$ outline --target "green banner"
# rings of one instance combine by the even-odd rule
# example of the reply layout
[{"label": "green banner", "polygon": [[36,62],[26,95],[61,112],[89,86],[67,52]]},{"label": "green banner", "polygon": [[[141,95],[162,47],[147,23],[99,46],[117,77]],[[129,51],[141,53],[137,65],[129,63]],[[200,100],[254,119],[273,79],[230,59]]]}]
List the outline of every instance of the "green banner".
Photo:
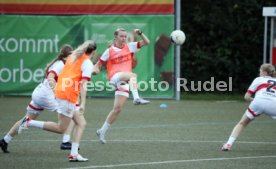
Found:
[{"label": "green banner", "polygon": [[[86,40],[91,39],[96,41],[98,47],[97,52],[98,57],[103,53],[113,38],[113,33],[116,28],[123,27],[129,31],[129,41],[132,41],[131,31],[136,28],[143,30],[150,40],[151,44],[143,48],[135,55],[138,61],[136,66],[133,71],[137,74],[138,78],[140,93],[143,97],[173,98],[175,96],[174,79],[174,49],[170,42],[169,35],[174,28],[174,15],[123,15],[69,16],[55,16],[9,15],[0,15],[0,57],[1,61],[0,66],[0,94],[21,95],[25,94],[30,95],[33,90],[36,86],[44,77],[44,69],[48,63],[58,55],[60,47],[65,43],[70,44],[75,48]],[[108,90],[106,69],[102,69],[101,73],[96,76],[93,76],[89,88],[88,96],[113,96],[114,92]],[[92,59],[95,61],[97,57]]]}]

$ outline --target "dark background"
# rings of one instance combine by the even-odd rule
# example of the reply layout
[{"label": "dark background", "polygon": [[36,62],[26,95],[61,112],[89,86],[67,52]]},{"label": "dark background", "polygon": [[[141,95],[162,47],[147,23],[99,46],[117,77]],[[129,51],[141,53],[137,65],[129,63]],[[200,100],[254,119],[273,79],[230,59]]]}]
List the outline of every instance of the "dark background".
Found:
[{"label": "dark background", "polygon": [[181,16],[181,29],[186,33],[186,41],[181,48],[181,77],[187,78],[190,81],[203,81],[210,80],[211,77],[215,77],[215,81],[228,81],[229,76],[233,77],[233,89],[235,93],[244,93],[254,78],[258,76],[259,68],[263,61],[263,45],[264,23],[264,18],[262,15],[262,7],[276,7],[276,0],[235,0],[231,1],[227,0],[184,0],[180,2],[182,7]]}]

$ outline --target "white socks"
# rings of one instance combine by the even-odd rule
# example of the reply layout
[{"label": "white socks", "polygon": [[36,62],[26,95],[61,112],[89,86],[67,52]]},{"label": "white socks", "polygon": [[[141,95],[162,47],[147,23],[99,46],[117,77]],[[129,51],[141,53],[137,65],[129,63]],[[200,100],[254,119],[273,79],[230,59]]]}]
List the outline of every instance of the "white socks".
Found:
[{"label": "white socks", "polygon": [[230,144],[231,145],[235,142],[236,138],[232,136],[230,136],[227,142],[227,144]]},{"label": "white socks", "polygon": [[110,124],[109,123],[105,121],[103,125],[100,130],[101,130],[101,133],[105,135],[106,132],[110,126]]},{"label": "white socks", "polygon": [[135,77],[131,77],[133,78],[130,78],[129,82],[130,88],[131,93],[132,91],[133,98],[134,100],[139,98],[139,96],[137,86],[137,78]]},{"label": "white socks", "polygon": [[65,143],[70,141],[70,135],[68,134],[64,134],[63,137],[63,141],[61,142]]},{"label": "white socks", "polygon": [[43,129],[44,123],[43,121],[31,120],[28,122],[28,127],[33,127]]},{"label": "white socks", "polygon": [[5,135],[4,139],[6,143],[9,143],[13,138],[9,133]]},{"label": "white socks", "polygon": [[71,152],[70,154],[74,156],[79,154],[78,153],[79,143],[72,143]]}]

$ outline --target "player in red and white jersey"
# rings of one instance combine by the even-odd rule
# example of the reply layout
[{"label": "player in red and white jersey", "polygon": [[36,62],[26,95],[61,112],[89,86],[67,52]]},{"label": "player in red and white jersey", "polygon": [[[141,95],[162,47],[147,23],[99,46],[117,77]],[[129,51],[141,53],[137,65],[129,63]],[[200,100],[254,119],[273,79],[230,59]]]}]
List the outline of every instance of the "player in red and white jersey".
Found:
[{"label": "player in red and white jersey", "polygon": [[230,150],[235,141],[245,127],[258,116],[262,114],[265,114],[270,116],[275,119],[276,115],[276,77],[275,67],[273,65],[269,64],[263,64],[260,68],[260,77],[257,77],[252,83],[248,89],[244,97],[246,101],[250,101],[251,102],[248,108],[245,112],[240,121],[236,125],[232,131],[232,132],[227,142],[223,145],[222,150],[222,151],[226,151]]},{"label": "player in red and white jersey", "polygon": [[127,43],[127,34],[126,30],[122,28],[117,28],[114,33],[114,41],[112,45],[107,49],[105,51],[98,62],[96,64],[93,71],[93,74],[98,74],[103,64],[106,64],[108,75],[108,81],[116,87],[115,98],[112,110],[109,113],[106,119],[101,128],[96,131],[97,135],[99,138],[101,143],[104,144],[106,143],[105,136],[106,132],[115,121],[123,108],[126,101],[129,96],[129,88],[132,93],[133,97],[133,103],[136,105],[147,104],[150,102],[139,97],[137,86],[137,75],[132,72],[133,65],[133,54],[143,47],[150,44],[150,42],[146,35],[142,33],[141,29],[134,29],[134,33],[139,35],[143,39],[140,41]]},{"label": "player in red and white jersey", "polygon": [[[46,109],[53,112],[57,110],[58,103],[57,102],[53,91],[58,78],[58,76],[62,70],[64,66],[65,61],[67,58],[71,53],[73,49],[71,46],[66,44],[61,49],[59,54],[56,59],[55,59],[46,67],[45,74],[45,78],[34,90],[32,94],[32,100],[27,107],[27,111],[26,115],[30,118],[32,119],[36,119],[43,110]],[[22,120],[18,120],[13,126],[0,142],[0,146],[3,151],[3,152],[7,153],[9,152],[7,149],[8,145],[11,141],[18,133],[18,129]],[[72,131],[74,124],[72,121],[68,130],[68,134]],[[70,134],[69,137],[65,137],[69,139],[70,139]]]}]

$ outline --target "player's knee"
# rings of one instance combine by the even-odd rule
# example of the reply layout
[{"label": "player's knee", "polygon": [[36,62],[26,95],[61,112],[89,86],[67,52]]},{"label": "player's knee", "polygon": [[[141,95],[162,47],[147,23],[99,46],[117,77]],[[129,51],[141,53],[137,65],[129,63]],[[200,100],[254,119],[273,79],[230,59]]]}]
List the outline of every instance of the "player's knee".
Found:
[{"label": "player's knee", "polygon": [[243,127],[247,126],[245,125],[247,124],[243,121],[239,121],[241,122],[237,123]]},{"label": "player's knee", "polygon": [[84,129],[86,127],[87,123],[85,119],[84,119],[78,124],[79,126],[79,127]]},{"label": "player's knee", "polygon": [[66,132],[67,128],[67,126],[59,126],[59,134],[64,134]]},{"label": "player's knee", "polygon": [[113,108],[113,112],[118,114],[119,113],[121,112],[122,108],[121,106],[116,106]]},{"label": "player's knee", "polygon": [[137,76],[134,72],[133,74],[132,72],[131,77],[133,77],[137,78]]}]

